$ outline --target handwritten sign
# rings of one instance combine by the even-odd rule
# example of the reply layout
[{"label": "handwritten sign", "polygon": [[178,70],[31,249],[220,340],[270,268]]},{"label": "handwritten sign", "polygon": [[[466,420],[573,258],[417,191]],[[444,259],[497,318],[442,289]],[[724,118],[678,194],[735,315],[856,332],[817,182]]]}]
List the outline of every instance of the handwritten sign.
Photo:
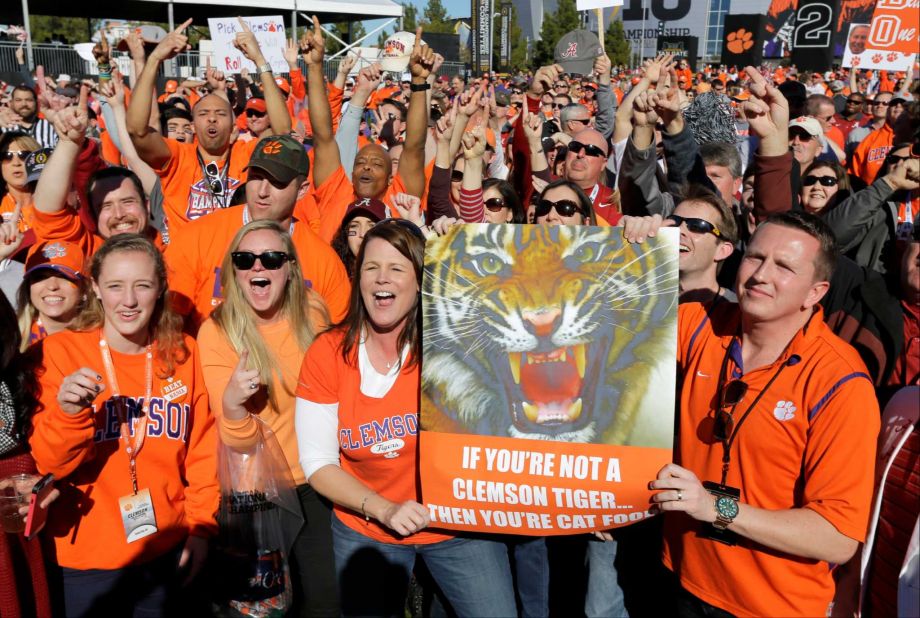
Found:
[{"label": "handwritten sign", "polygon": [[[214,47],[215,68],[229,74],[238,74],[244,68],[253,73],[256,69],[255,65],[247,59],[233,44],[236,34],[242,30],[237,16],[230,18],[209,18],[208,23]],[[243,17],[245,22],[255,35],[263,54],[275,73],[287,73],[289,68],[283,56],[283,52],[286,42],[286,32],[282,16],[259,16],[257,17]]]}]

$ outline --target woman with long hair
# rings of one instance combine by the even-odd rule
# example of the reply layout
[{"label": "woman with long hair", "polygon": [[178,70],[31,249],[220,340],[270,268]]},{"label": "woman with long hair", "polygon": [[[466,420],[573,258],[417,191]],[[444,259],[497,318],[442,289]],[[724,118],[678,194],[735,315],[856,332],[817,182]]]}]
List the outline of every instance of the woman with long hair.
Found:
[{"label": "woman with long hair", "polygon": [[65,241],[43,242],[31,248],[26,261],[24,277],[17,291],[18,320],[22,350],[52,334],[67,328],[85,306],[90,288],[89,281],[82,273],[84,257],[79,246]]},{"label": "woman with long hair", "polygon": [[253,447],[259,435],[256,416],[269,426],[280,444],[294,481],[306,521],[292,548],[292,580],[297,591],[295,598],[305,616],[338,615],[338,602],[331,534],[331,505],[308,485],[299,462],[294,420],[294,399],[298,373],[305,353],[315,337],[330,322],[325,304],[319,295],[306,287],[291,237],[273,220],[256,220],[241,228],[232,241],[221,267],[221,282],[225,298],[199,330],[198,341],[202,366],[221,440],[230,448],[245,450]]},{"label": "woman with long hair", "polygon": [[194,341],[182,333],[182,320],[170,307],[165,264],[159,250],[143,235],[121,234],[109,238],[93,256],[90,268],[93,292],[87,306],[69,329],[42,340],[41,409],[34,417],[30,445],[40,472],[53,474],[63,486],[61,498],[50,513],[49,524],[62,574],[65,609],[68,616],[123,614],[164,615],[177,600],[178,584],[192,580],[205,561],[208,539],[216,530],[215,514],[219,502],[216,475],[216,433]]},{"label": "woman with long hair", "polygon": [[[407,582],[417,555],[421,556],[458,616],[516,616],[516,610],[507,551],[500,539],[457,535],[424,529],[431,523],[428,511],[420,502],[417,450],[421,333],[421,278],[424,248],[422,232],[406,219],[381,221],[366,234],[359,253],[348,315],[342,323],[318,337],[304,359],[297,392],[296,424],[301,466],[312,488],[334,502],[333,539],[343,615],[403,615]],[[389,431],[368,431],[368,427],[389,427]]]},{"label": "woman with long hair", "polygon": [[549,183],[542,191],[539,198],[532,205],[535,223],[550,225],[596,225],[596,219],[592,202],[578,185],[568,180],[560,179]]},{"label": "woman with long hair", "polygon": [[40,144],[28,134],[16,130],[0,134],[0,217],[5,221],[9,220],[16,212],[20,212],[19,229],[24,232],[29,229],[33,212],[32,199],[34,184],[29,183],[26,161],[32,153],[41,149]]}]

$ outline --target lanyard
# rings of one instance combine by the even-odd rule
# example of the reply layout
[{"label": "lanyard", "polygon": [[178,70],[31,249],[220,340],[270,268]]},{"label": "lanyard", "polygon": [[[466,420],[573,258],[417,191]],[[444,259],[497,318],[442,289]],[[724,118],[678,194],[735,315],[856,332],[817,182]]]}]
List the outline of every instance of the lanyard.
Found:
[{"label": "lanyard", "polygon": [[196,147],[196,154],[199,162],[203,177],[209,192],[213,198],[219,201],[219,208],[225,208],[232,197],[230,193],[229,180],[229,171],[233,144],[231,143],[228,149],[224,167],[218,174],[222,189],[222,194],[218,196],[213,191],[210,180],[211,176],[206,169],[207,165],[204,161],[200,152]]},{"label": "lanyard", "polygon": [[120,434],[125,443],[128,457],[133,493],[137,495],[138,489],[136,467],[136,459],[144,443],[153,381],[153,358],[151,345],[146,346],[145,373],[145,393],[141,415],[137,422],[133,438],[130,436],[129,425],[130,420],[125,402],[121,401],[119,388],[111,354],[105,339],[100,337],[100,349],[108,381],[112,391],[121,427]]},{"label": "lanyard", "polygon": [[592,203],[593,204],[599,192],[600,186],[599,184],[595,184],[595,185],[589,197],[589,198]]},{"label": "lanyard", "polygon": [[[243,209],[243,224],[244,226],[251,222],[252,220],[247,207]],[[292,215],[289,227],[289,235],[293,236],[296,219]]]}]

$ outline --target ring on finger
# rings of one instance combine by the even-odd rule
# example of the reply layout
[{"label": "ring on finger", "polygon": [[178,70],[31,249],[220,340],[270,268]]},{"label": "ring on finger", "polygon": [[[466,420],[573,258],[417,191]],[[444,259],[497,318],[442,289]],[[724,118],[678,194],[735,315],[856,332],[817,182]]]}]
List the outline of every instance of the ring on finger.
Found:
[{"label": "ring on finger", "polygon": [[679,490],[677,492],[677,499],[678,501],[682,501],[682,492],[683,491]]},{"label": "ring on finger", "polygon": [[255,390],[259,387],[258,386],[257,382],[253,379],[251,380],[250,381],[249,386],[250,390]]}]

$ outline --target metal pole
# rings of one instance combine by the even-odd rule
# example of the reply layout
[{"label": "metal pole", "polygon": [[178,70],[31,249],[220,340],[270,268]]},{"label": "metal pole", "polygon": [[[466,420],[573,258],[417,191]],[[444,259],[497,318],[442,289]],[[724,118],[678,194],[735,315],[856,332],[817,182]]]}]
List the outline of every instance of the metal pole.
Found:
[{"label": "metal pole", "polygon": [[298,40],[297,33],[297,9],[293,10],[292,11],[291,21],[292,25],[292,32],[291,36],[296,44]]},{"label": "metal pole", "polygon": [[646,19],[646,0],[642,0],[642,29],[641,44],[639,56],[639,66],[641,67],[644,60],[645,33]]},{"label": "metal pole", "polygon": [[[26,60],[28,69],[31,71],[35,67],[33,53],[28,0],[22,0],[22,5],[23,21],[26,34],[26,51],[27,55]],[[44,88],[44,85],[40,85],[39,88]]]},{"label": "metal pole", "polygon": [[493,70],[494,33],[494,0],[491,0],[490,6],[489,17],[489,69],[490,77]]}]

